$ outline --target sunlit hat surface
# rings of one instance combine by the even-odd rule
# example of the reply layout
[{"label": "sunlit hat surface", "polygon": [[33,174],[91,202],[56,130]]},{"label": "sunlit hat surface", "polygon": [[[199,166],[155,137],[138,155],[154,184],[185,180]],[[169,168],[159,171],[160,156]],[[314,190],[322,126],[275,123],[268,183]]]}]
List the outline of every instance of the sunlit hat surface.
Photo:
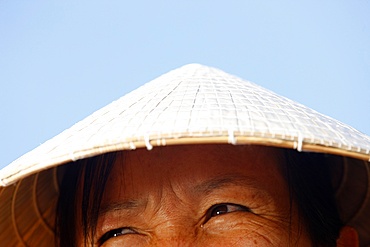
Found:
[{"label": "sunlit hat surface", "polygon": [[149,150],[157,146],[211,143],[250,144],[263,145],[295,149],[302,151],[327,153],[343,157],[342,173],[336,195],[343,220],[357,229],[360,233],[362,246],[370,244],[370,162],[370,137],[342,123],[254,84],[214,68],[196,64],[189,64],[159,77],[104,107],[15,161],[0,171],[0,246],[53,246],[53,232],[55,205],[58,194],[58,183],[60,179],[56,167],[69,162],[113,151],[147,148]]}]

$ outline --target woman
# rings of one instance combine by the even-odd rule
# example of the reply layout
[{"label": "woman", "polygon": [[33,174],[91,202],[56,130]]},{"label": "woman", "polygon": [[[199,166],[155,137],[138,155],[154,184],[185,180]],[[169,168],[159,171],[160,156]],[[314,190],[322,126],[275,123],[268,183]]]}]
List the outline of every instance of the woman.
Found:
[{"label": "woman", "polygon": [[56,238],[55,244],[61,246],[356,246],[370,245],[369,161],[370,138],[345,125],[251,83],[206,66],[191,64],[165,74],[98,111],[3,169],[0,174],[1,185],[16,184],[0,189],[1,228],[0,241],[8,246],[50,246]]}]

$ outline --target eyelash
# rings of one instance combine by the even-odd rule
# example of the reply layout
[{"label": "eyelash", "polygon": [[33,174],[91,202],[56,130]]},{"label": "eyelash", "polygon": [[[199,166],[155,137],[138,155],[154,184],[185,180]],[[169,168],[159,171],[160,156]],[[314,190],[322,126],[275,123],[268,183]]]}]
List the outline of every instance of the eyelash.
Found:
[{"label": "eyelash", "polygon": [[[123,235],[128,234],[135,234],[138,232],[133,229],[129,227],[121,227],[123,228],[119,228],[111,230],[107,232],[98,240],[99,246],[103,245],[105,242],[111,238],[112,238]],[[128,232],[123,232],[125,231],[130,231]]]},{"label": "eyelash", "polygon": [[[238,211],[252,212],[251,211],[248,207],[237,204],[231,203],[222,203],[220,204],[216,204],[212,206],[207,210],[205,220],[203,224],[207,223],[212,217],[217,217],[221,215]],[[114,229],[107,232],[98,240],[99,246],[103,244],[108,240],[111,238],[127,234],[135,234],[138,232],[133,229],[129,227],[124,227],[122,228]],[[128,232],[123,232],[125,231],[130,231]]]},{"label": "eyelash", "polygon": [[[204,224],[209,221],[212,217],[216,217],[221,215],[238,211],[252,212],[251,211],[248,207],[237,204],[231,203],[222,203],[220,204],[216,204],[212,206],[207,210]],[[219,209],[218,210],[218,211],[215,210]],[[223,207],[222,209],[220,208]]]}]

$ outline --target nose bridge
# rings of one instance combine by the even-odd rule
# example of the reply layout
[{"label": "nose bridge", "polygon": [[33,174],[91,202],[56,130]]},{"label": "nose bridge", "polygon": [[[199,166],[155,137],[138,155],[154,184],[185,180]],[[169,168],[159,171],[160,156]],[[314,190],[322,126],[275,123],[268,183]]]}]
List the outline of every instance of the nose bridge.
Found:
[{"label": "nose bridge", "polygon": [[154,246],[194,246],[198,234],[197,225],[197,221],[194,217],[194,213],[189,206],[180,201],[178,197],[174,198],[174,194],[171,195],[167,194],[163,200],[159,209],[157,212],[157,217],[158,222],[155,228],[155,237],[157,244]]},{"label": "nose bridge", "polygon": [[152,245],[157,246],[195,246],[196,241],[197,237],[197,233],[196,226],[190,221],[183,218],[166,218],[164,217],[161,223],[157,226],[155,231]]},{"label": "nose bridge", "polygon": [[174,247],[179,246],[183,247],[192,246],[196,246],[194,241],[190,241],[189,239],[184,239],[177,237],[174,237],[170,238],[166,238],[158,239],[156,242],[155,246],[166,247]]},{"label": "nose bridge", "polygon": [[[173,243],[177,242],[181,242],[183,244],[190,242],[194,242],[197,236],[198,231],[197,230],[197,223],[192,220],[191,216],[187,215],[183,216],[176,215],[176,212],[172,212],[170,213],[162,215],[161,223],[158,224],[156,228],[156,235],[158,239],[165,239],[165,240]],[[183,246],[185,245],[180,245]]]}]

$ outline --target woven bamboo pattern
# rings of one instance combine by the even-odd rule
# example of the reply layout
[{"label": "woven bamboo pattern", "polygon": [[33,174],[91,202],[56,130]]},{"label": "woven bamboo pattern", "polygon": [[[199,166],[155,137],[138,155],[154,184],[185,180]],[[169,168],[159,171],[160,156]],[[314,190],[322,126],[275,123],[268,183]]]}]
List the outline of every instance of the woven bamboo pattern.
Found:
[{"label": "woven bamboo pattern", "polygon": [[[0,243],[6,243],[5,246],[50,246],[53,242],[53,220],[58,188],[57,166],[70,162],[108,152],[144,148],[150,150],[157,146],[208,143],[253,144],[288,148],[306,151],[328,153],[345,157],[344,172],[338,187],[338,200],[341,204],[341,210],[344,218],[360,230],[363,243],[370,243],[370,200],[369,185],[370,137],[347,125],[261,87],[255,84],[217,69],[197,64],[190,64],[169,72],[155,79],[97,111],[15,161],[0,171]],[[357,187],[361,187],[361,191],[352,198],[348,189]],[[356,203],[351,199],[356,197]]]}]

